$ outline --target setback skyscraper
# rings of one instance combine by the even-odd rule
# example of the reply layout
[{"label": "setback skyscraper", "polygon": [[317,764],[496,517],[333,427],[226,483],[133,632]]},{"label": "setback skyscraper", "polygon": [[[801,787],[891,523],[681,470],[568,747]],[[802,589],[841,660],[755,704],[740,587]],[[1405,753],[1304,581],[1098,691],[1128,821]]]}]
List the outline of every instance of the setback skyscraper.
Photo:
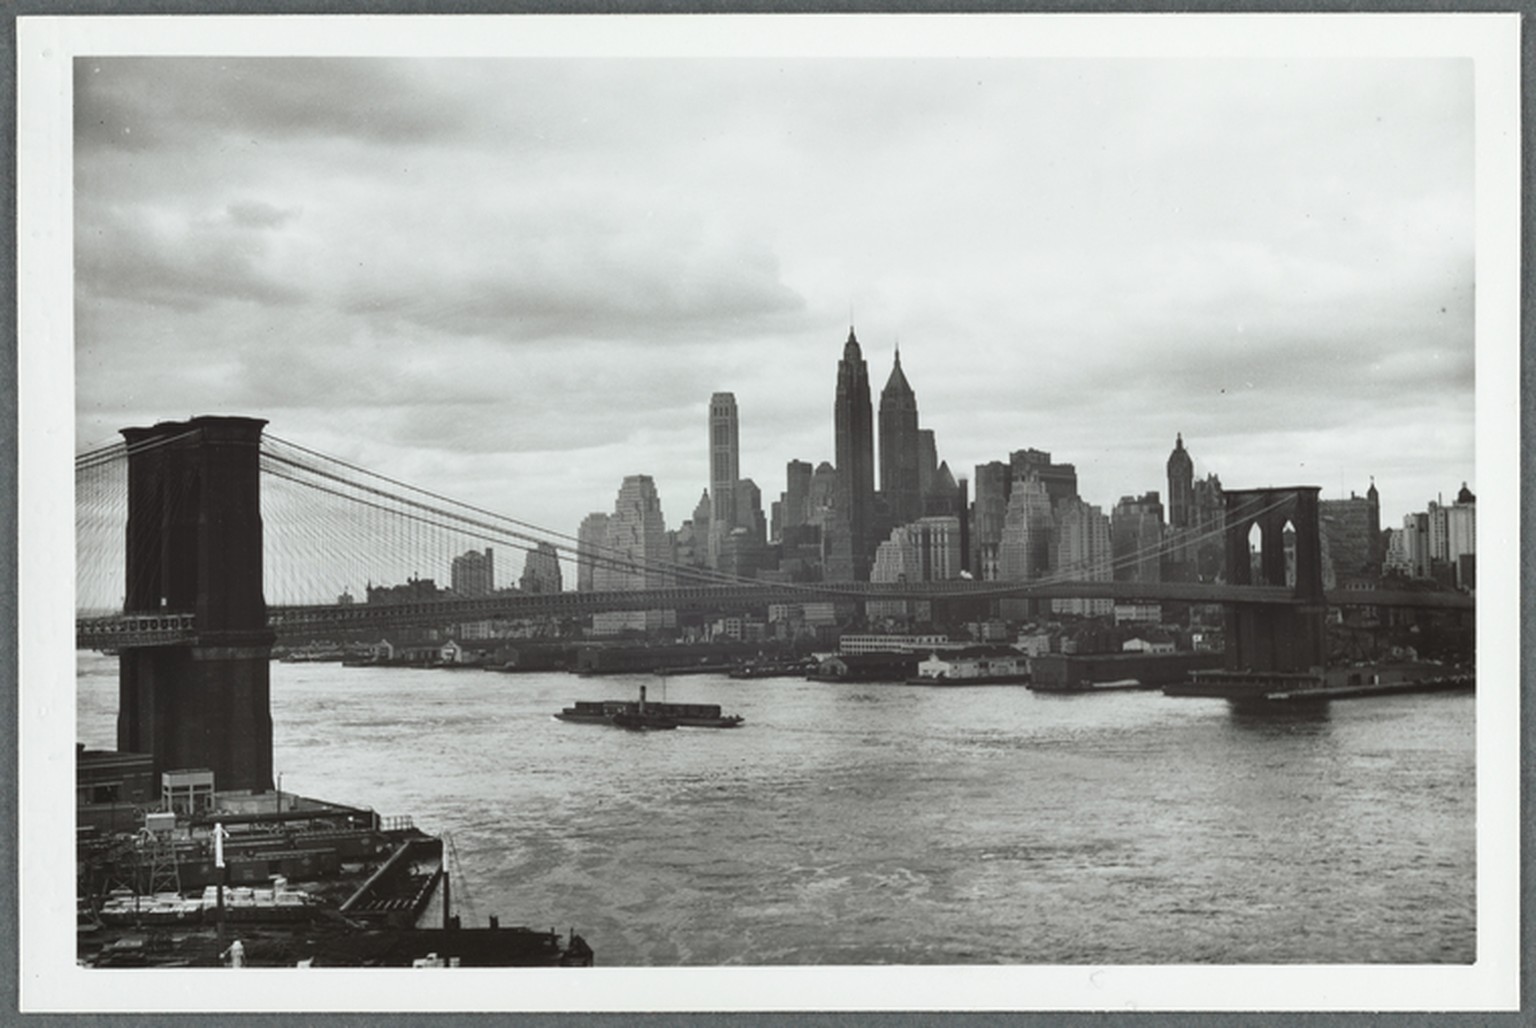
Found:
[{"label": "setback skyscraper", "polygon": [[897,525],[910,524],[923,514],[923,501],[920,478],[921,462],[921,442],[916,398],[902,370],[898,348],[895,354],[892,371],[881,394],[878,419],[879,433],[880,491],[893,522]]},{"label": "setback skyscraper", "polygon": [[453,558],[450,568],[450,579],[453,592],[460,596],[473,597],[486,596],[494,591],[494,555],[491,548],[487,548],[482,552],[473,550]]},{"label": "setback skyscraper", "polygon": [[835,449],[837,484],[834,506],[833,529],[828,543],[827,576],[830,580],[867,580],[873,548],[872,534],[874,499],[874,455],[873,420],[867,366],[852,326],[839,365],[834,410]]},{"label": "setback skyscraper", "polygon": [[558,552],[552,544],[545,542],[539,542],[535,549],[528,551],[525,558],[524,569],[519,581],[519,587],[523,592],[540,593],[558,593],[562,591],[562,580]]},{"label": "setback skyscraper", "polygon": [[[630,591],[665,588],[674,584],[668,569],[671,557],[663,515],[653,479],[647,475],[632,475],[624,477],[612,514],[608,516],[604,560],[594,567],[593,582],[595,591]],[[675,626],[675,610],[646,610],[597,613],[593,617],[594,635],[611,635],[627,629],[646,631]]]}]

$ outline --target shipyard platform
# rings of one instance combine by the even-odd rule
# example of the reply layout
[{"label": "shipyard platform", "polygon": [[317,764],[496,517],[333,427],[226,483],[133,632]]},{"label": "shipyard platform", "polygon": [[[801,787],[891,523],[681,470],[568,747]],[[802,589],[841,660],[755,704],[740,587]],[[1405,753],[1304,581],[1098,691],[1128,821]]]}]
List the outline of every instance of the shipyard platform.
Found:
[{"label": "shipyard platform", "polygon": [[581,936],[519,926],[464,926],[452,909],[448,856],[444,839],[418,829],[408,817],[382,817],[371,810],[274,791],[214,792],[211,772],[199,769],[164,772],[159,796],[150,796],[151,764],[146,754],[77,750],[77,959],[85,966],[386,966],[390,967],[591,966],[594,954]]}]

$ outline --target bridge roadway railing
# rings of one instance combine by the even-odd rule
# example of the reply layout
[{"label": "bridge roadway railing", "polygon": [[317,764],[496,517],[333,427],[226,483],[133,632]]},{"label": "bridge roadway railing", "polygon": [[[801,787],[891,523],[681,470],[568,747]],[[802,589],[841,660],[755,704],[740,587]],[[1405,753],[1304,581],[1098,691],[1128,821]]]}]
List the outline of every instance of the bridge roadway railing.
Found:
[{"label": "bridge roadway railing", "polygon": [[[1077,582],[1026,583],[961,581],[932,583],[814,583],[688,586],[629,591],[537,593],[511,593],[480,597],[436,599],[411,603],[293,606],[273,606],[268,609],[268,625],[280,636],[334,629],[384,629],[525,617],[576,616],[603,611],[708,608],[742,604],[984,599],[1018,597],[1046,599],[1079,598],[1153,602],[1299,604],[1287,587],[1215,585],[1194,583]],[[77,621],[77,645],[83,649],[112,649],[130,646],[173,645],[196,641],[195,619],[191,613],[90,617]],[[1455,610],[1474,610],[1474,597],[1462,593],[1391,590],[1333,590],[1326,597],[1329,606],[1371,606]]]},{"label": "bridge roadway railing", "polygon": [[154,614],[121,614],[77,619],[77,648],[101,650],[146,646],[177,645],[195,641],[196,635],[195,615],[191,613],[158,613]]}]

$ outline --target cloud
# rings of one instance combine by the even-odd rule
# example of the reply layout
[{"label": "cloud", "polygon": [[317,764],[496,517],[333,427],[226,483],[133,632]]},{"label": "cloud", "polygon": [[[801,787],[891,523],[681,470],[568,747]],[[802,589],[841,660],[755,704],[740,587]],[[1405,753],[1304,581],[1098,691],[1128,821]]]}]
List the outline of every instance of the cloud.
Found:
[{"label": "cloud", "polygon": [[253,218],[289,217],[263,205],[236,205],[224,215],[207,221],[191,211],[99,210],[80,220],[76,236],[76,283],[83,293],[193,311],[223,300],[279,305],[295,304],[306,298],[306,289],[280,266],[277,252],[264,231],[272,225],[254,223]]},{"label": "cloud", "polygon": [[98,148],[140,151],[218,144],[240,137],[346,139],[373,144],[414,143],[451,137],[458,129],[453,107],[441,105],[425,82],[412,76],[409,63],[378,59],[174,57],[114,58],[80,57],[74,68],[76,145],[88,153]]},{"label": "cloud", "polygon": [[230,203],[226,208],[226,212],[231,222],[244,228],[269,229],[280,228],[300,215],[301,211],[295,207],[287,209],[257,200],[244,200]]},{"label": "cloud", "polygon": [[[608,505],[624,473],[654,472],[675,525],[707,479],[703,405],[714,390],[735,391],[742,411],[742,471],[776,498],[787,459],[830,459],[832,389],[851,304],[877,396],[897,337],[925,422],[957,475],[1027,445],[1077,463],[1090,502],[1157,487],[1175,430],[1224,478],[1344,461],[1349,483],[1378,471],[1397,494],[1469,472],[1473,405],[1471,71],[1465,61],[480,60],[96,58],[76,62],[77,353],[81,436],[94,438],[159,408],[153,419],[217,409],[271,415],[276,434],[472,491],[489,506],[526,504],[557,528]],[[1414,471],[1405,448],[1436,463]]]},{"label": "cloud", "polygon": [[[492,217],[457,238],[487,240],[472,262],[450,253],[442,260],[413,259],[404,246],[387,247],[349,270],[339,288],[339,303],[348,311],[388,323],[409,322],[426,329],[468,335],[493,334],[512,342],[575,336],[660,337],[697,334],[721,323],[786,318],[802,310],[805,301],[782,281],[774,255],[752,240],[715,233],[699,222],[676,225],[637,224],[631,212],[589,210],[566,219],[558,210],[534,218]],[[429,251],[445,236],[425,231],[413,237]]]}]

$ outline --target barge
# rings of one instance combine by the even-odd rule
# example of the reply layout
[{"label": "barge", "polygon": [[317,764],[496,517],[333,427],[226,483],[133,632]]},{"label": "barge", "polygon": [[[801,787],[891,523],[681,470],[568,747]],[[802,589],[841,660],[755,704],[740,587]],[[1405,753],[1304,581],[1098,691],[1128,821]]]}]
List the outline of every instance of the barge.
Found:
[{"label": "barge", "polygon": [[741,715],[725,715],[719,705],[657,702],[647,701],[645,686],[641,686],[638,701],[611,700],[579,701],[554,715],[557,720],[588,724],[604,724],[630,728],[701,727],[706,728],[737,728],[745,722]]},{"label": "barge", "polygon": [[1472,670],[1432,664],[1403,664],[1399,665],[1373,665],[1305,671],[1257,671],[1242,669],[1194,673],[1189,681],[1165,686],[1163,692],[1167,696],[1220,698],[1245,706],[1318,702],[1420,693],[1474,691],[1476,675]]}]

